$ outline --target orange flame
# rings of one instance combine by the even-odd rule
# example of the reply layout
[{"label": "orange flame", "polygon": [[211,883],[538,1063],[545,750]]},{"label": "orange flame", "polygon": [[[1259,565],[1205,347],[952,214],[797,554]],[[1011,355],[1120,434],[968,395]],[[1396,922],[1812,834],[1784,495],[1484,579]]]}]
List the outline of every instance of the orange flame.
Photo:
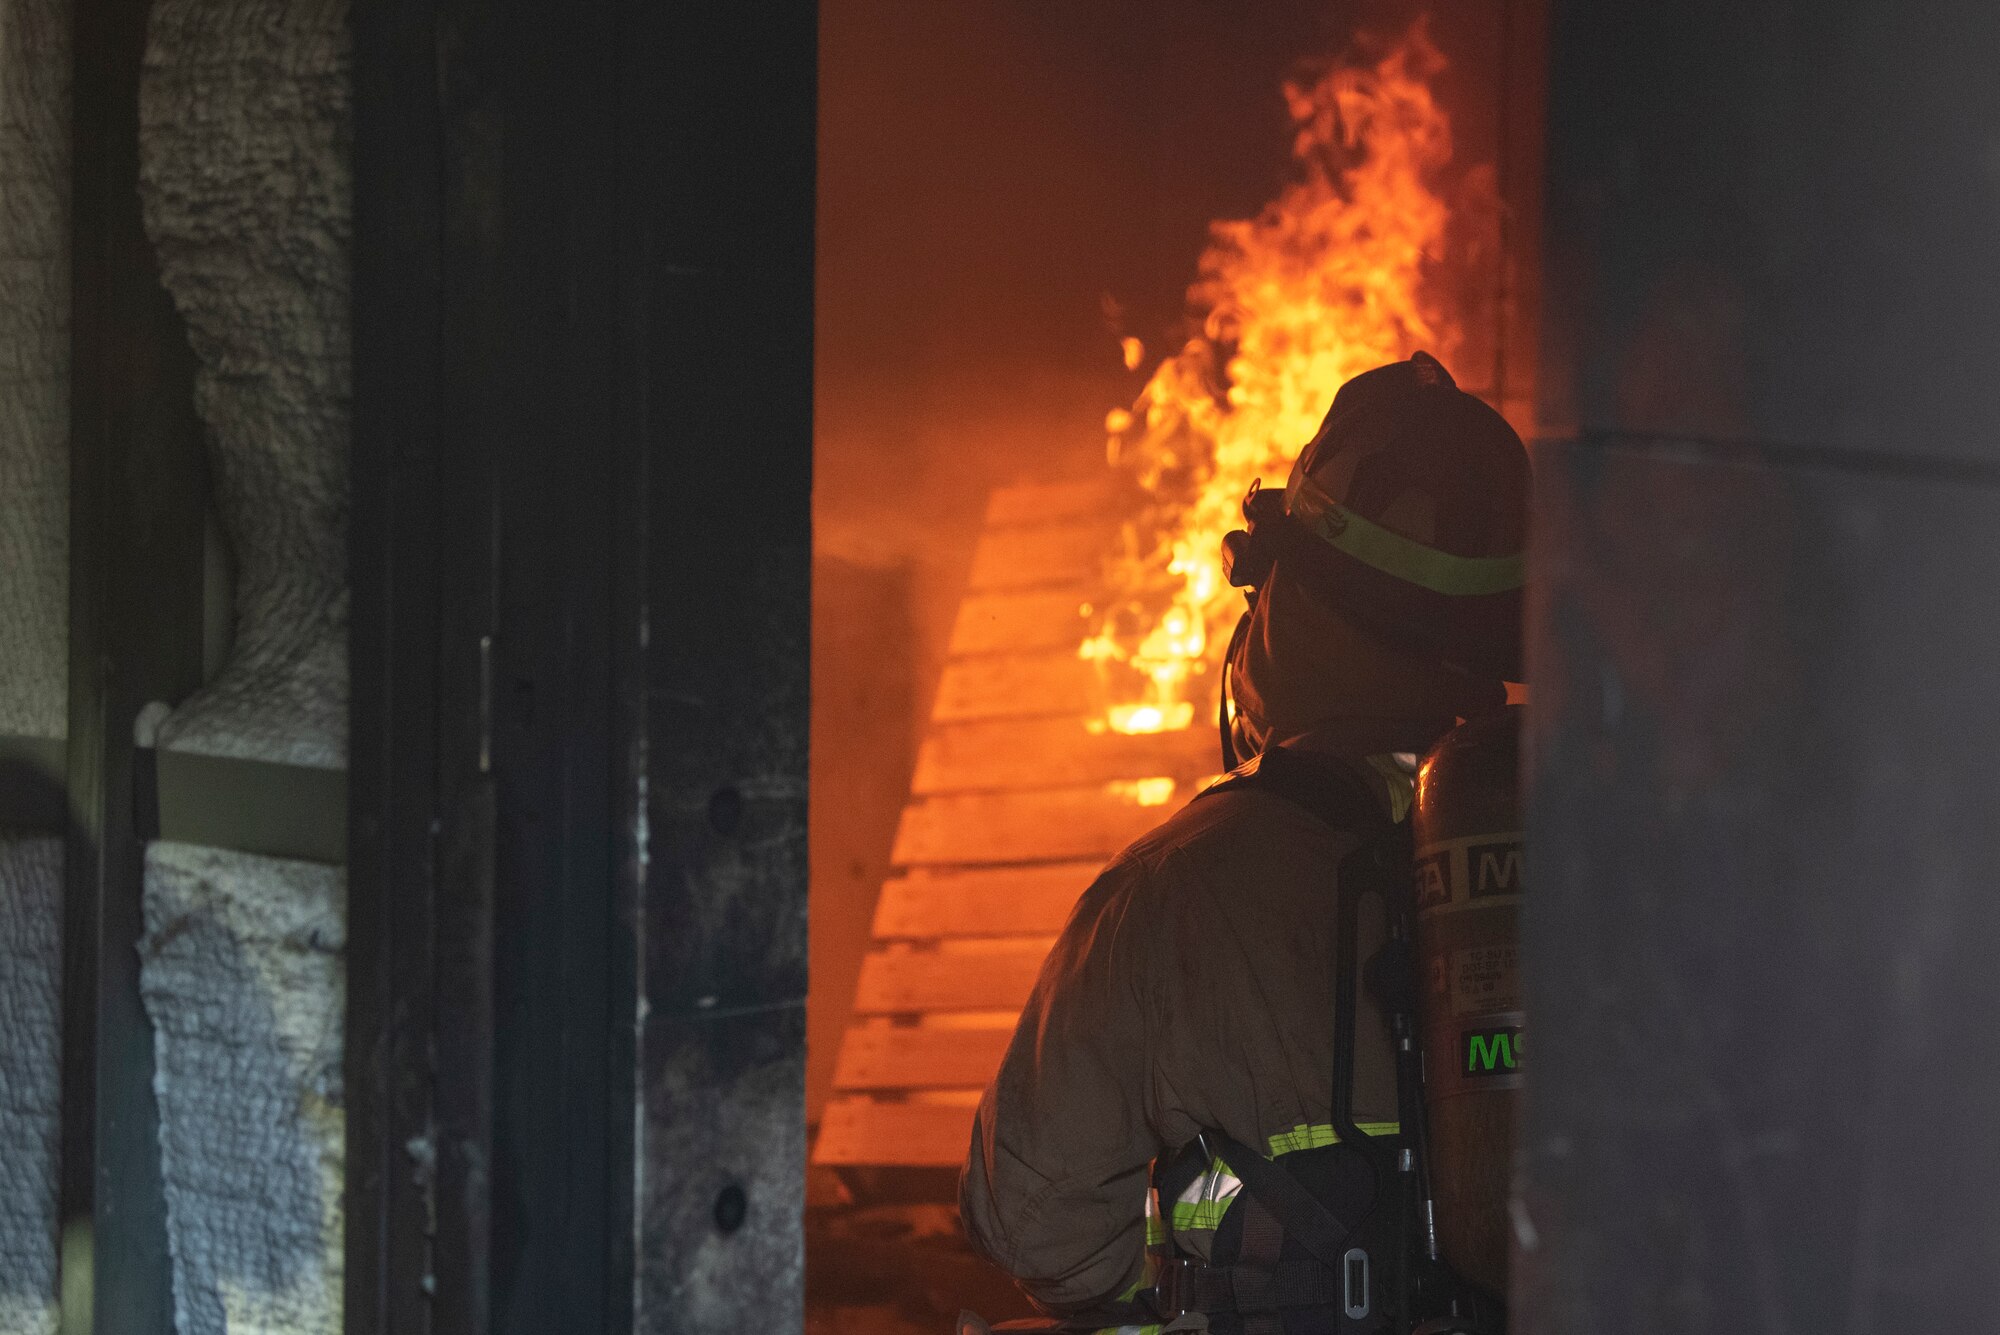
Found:
[{"label": "orange flame", "polygon": [[1106,788],[1114,795],[1142,807],[1161,806],[1171,801],[1178,786],[1176,779],[1170,776],[1154,776],[1133,780],[1120,780],[1109,783]]},{"label": "orange flame", "polygon": [[1109,461],[1128,470],[1155,502],[1145,520],[1126,527],[1123,551],[1107,569],[1113,595],[1079,652],[1133,694],[1108,708],[1104,725],[1127,734],[1191,727],[1200,702],[1212,708],[1219,661],[1243,602],[1223,577],[1219,543],[1240,522],[1240,501],[1255,478],[1281,482],[1341,383],[1362,371],[1426,348],[1449,361],[1459,334],[1424,295],[1425,268],[1442,250],[1449,212],[1425,179],[1451,158],[1451,129],[1429,86],[1445,63],[1420,22],[1376,60],[1332,66],[1312,83],[1288,83],[1284,89],[1294,126],[1295,178],[1256,218],[1217,222],[1188,296],[1205,332],[1158,366],[1131,410],[1115,409],[1107,416]]}]

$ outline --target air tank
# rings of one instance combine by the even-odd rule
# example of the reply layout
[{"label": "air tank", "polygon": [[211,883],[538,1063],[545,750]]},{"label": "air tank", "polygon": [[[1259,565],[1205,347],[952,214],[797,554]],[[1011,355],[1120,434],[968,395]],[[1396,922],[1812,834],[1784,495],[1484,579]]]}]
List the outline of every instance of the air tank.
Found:
[{"label": "air tank", "polygon": [[1508,1249],[1507,1208],[1515,1121],[1522,1078],[1522,1016],[1518,924],[1525,869],[1518,769],[1522,706],[1512,706],[1463,724],[1438,742],[1420,766],[1414,815],[1419,1012],[1423,1032],[1431,1166],[1440,1252],[1463,1276],[1501,1296],[1506,1292]]}]

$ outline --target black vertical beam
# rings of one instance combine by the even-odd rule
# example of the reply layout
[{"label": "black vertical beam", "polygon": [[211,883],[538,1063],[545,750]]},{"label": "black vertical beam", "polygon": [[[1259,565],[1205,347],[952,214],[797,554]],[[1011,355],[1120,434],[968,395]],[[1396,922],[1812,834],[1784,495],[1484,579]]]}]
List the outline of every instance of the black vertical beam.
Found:
[{"label": "black vertical beam", "polygon": [[491,273],[503,223],[498,200],[502,81],[493,67],[495,19],[469,18],[442,4],[355,5],[355,177],[352,707],[346,1325],[349,1332],[484,1332],[490,1323],[493,1083],[493,666],[497,633],[494,577],[499,531],[491,428],[501,417],[480,379],[506,338],[504,301]]},{"label": "black vertical beam", "polygon": [[816,8],[793,2],[742,6],[639,5],[626,59],[629,125],[641,128],[626,162],[646,256],[644,338],[634,357],[652,469],[649,481],[651,862],[645,923],[644,1152],[639,1168],[639,1329],[645,1332],[794,1330],[802,1315],[803,1062],[806,985],[806,778],[809,621]]},{"label": "black vertical beam", "polygon": [[800,1308],[813,195],[814,9],[701,12],[628,0],[502,10],[468,0],[359,0],[355,8],[356,160],[353,840],[350,874],[348,1331],[376,1333],[770,1329]]},{"label": "black vertical beam", "polygon": [[432,1107],[436,1037],[435,895],[443,841],[440,774],[442,568],[447,537],[438,526],[448,483],[439,452],[444,164],[435,51],[437,16],[432,4],[354,5],[354,378],[351,535],[349,924],[344,1312],[348,1332],[428,1333],[434,1288],[436,1137]]},{"label": "black vertical beam", "polygon": [[138,84],[148,8],[144,0],[80,0],[74,8],[69,779],[73,818],[67,851],[63,1000],[62,1283],[64,1332],[164,1331],[172,1328],[171,1284],[159,1163],[152,1041],[138,988],[146,775],[135,765],[134,720],[148,701],[177,702],[200,683],[202,665],[203,527],[206,481],[201,429],[192,407],[193,358],[144,234],[138,196]]},{"label": "black vertical beam", "polygon": [[627,136],[615,119],[620,7],[571,5],[509,24],[499,43],[505,124],[499,192],[501,238],[487,275],[504,339],[470,369],[482,407],[463,414],[495,453],[494,489],[504,534],[497,550],[498,633],[491,671],[496,800],[492,1166],[496,1184],[491,1213],[492,1331],[530,1335],[554,1329],[611,1330],[610,1299],[630,1285],[611,1265],[610,1238],[631,1225],[612,1226],[607,1195],[615,1158],[629,1165],[632,1114],[612,1102],[614,888],[611,597],[617,566],[617,501],[632,454],[619,436],[620,285],[615,162]]},{"label": "black vertical beam", "polygon": [[496,483],[509,454],[502,433],[510,403],[494,399],[500,368],[511,367],[512,309],[503,286],[509,227],[504,198],[511,140],[525,107],[515,101],[504,51],[513,10],[439,0],[431,18],[440,161],[435,445],[441,484],[433,517],[440,598],[433,643],[408,642],[391,653],[428,653],[436,663],[434,836],[437,862],[430,918],[434,994],[428,1057],[434,1074],[428,1146],[435,1162],[430,1328],[442,1335],[483,1335],[494,1326],[496,1283],[531,1284],[545,1276],[505,1273],[494,1264],[491,1225],[495,1201],[514,1186],[499,1178],[494,1153],[496,1051],[506,1037],[496,1029],[495,854],[495,731],[502,726],[495,660],[504,649],[497,611],[497,572],[511,524]]},{"label": "black vertical beam", "polygon": [[618,200],[620,6],[504,11],[456,0],[417,4],[356,5],[356,411],[354,545],[354,843],[350,890],[348,1328],[351,1332],[617,1330],[629,1325],[635,912],[643,748],[637,746],[642,456],[621,361],[632,330]]}]

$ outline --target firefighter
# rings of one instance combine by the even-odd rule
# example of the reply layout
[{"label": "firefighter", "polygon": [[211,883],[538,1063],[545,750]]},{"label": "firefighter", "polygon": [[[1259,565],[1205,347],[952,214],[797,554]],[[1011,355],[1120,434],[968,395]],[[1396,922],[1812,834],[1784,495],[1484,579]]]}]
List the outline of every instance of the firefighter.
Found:
[{"label": "firefighter", "polygon": [[1013,1276],[1037,1307],[1073,1329],[1143,1327],[1265,1334],[1383,1330],[1381,1147],[1399,1135],[1396,1060],[1376,995],[1360,988],[1345,1094],[1336,1099],[1334,1015],[1340,956],[1373,957],[1386,932],[1379,904],[1355,916],[1350,943],[1335,940],[1335,881],[1409,812],[1415,761],[1459,721],[1503,706],[1506,681],[1518,681],[1528,457],[1513,429],[1426,353],[1361,374],[1342,387],[1282,492],[1253,490],[1244,507],[1251,526],[1229,538],[1231,581],[1253,590],[1225,666],[1223,730],[1227,763],[1248,762],[1115,858],[1081,898],[1043,968],[1000,1069],[981,1101],[961,1182],[962,1225],[972,1245]]}]

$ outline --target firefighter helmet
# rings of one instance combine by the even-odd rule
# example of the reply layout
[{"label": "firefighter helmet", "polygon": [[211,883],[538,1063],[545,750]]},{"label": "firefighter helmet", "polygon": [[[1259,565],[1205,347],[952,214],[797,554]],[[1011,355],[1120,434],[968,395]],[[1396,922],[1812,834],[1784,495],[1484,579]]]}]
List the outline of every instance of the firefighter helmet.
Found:
[{"label": "firefighter helmet", "polygon": [[1418,351],[1411,358],[1360,374],[1340,388],[1318,432],[1296,460],[1282,497],[1253,488],[1244,505],[1250,531],[1230,535],[1226,557],[1232,583],[1255,588],[1280,556],[1323,603],[1385,638],[1483,680],[1522,680],[1521,617],[1529,465],[1522,441],[1501,415],[1457,384],[1437,359]]}]

